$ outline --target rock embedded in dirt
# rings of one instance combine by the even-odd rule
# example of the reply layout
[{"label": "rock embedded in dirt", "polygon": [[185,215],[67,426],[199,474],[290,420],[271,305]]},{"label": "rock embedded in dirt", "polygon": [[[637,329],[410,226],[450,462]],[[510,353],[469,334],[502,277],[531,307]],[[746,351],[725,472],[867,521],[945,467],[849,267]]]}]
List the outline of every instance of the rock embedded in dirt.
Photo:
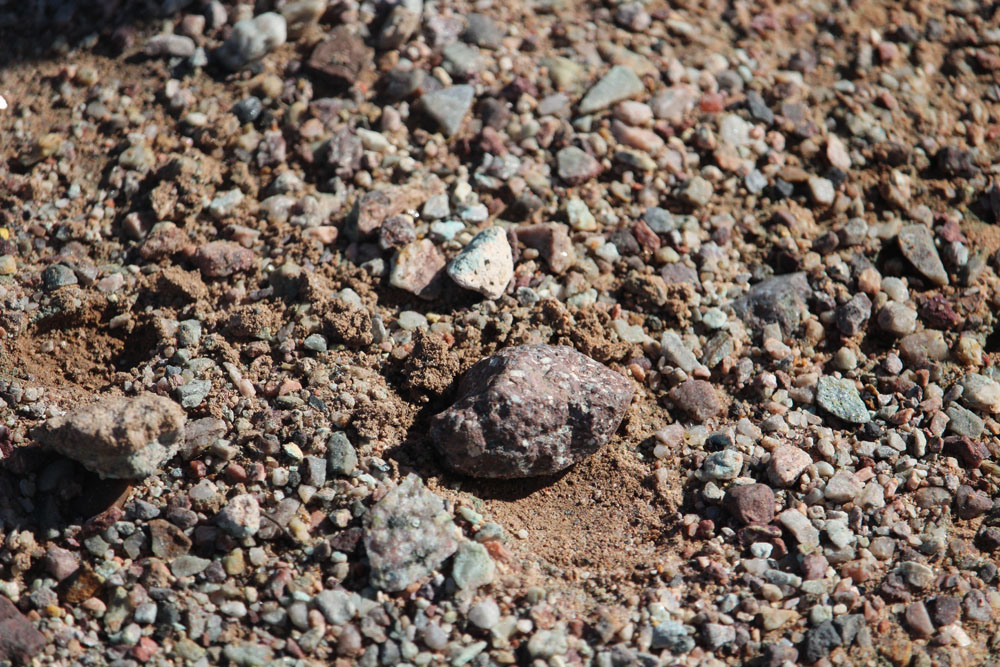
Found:
[{"label": "rock embedded in dirt", "polygon": [[328,84],[343,85],[349,86],[354,84],[371,65],[374,55],[372,50],[365,45],[364,41],[350,25],[339,25],[332,29],[328,37],[314,48],[307,63],[309,68],[323,77]]},{"label": "rock embedded in dirt", "polygon": [[609,440],[621,421],[633,395],[633,387],[628,379],[569,347],[546,345],[525,345],[505,349],[476,363],[459,382],[457,401],[448,409],[432,419],[431,435],[448,467],[458,472],[475,477],[512,478],[554,474],[593,454]]},{"label": "rock embedded in dirt", "polygon": [[241,540],[256,534],[260,528],[261,522],[261,511],[257,500],[252,494],[240,494],[229,500],[216,517],[216,524],[232,537]]},{"label": "rock embedded in dirt", "polygon": [[457,586],[463,590],[474,590],[492,582],[495,576],[496,567],[487,550],[481,543],[465,541],[458,548],[453,560],[452,569],[452,575]]},{"label": "rock embedded in dirt", "polygon": [[756,284],[743,296],[735,300],[731,305],[736,313],[753,332],[762,331],[764,325],[771,323],[780,324],[783,335],[788,336],[797,329],[804,314],[808,312],[807,299],[813,294],[804,272],[784,275],[774,276]]},{"label": "rock embedded in dirt", "polygon": [[76,461],[103,478],[140,479],[158,472],[161,466],[175,454],[183,441],[186,416],[183,409],[172,400],[146,392],[137,397],[106,397],[96,403],[78,408],[64,416],[50,419],[36,432],[38,441],[61,454]]},{"label": "rock embedded in dirt", "polygon": [[825,410],[842,421],[858,424],[863,424],[869,422],[871,418],[867,408],[859,395],[853,380],[824,376],[818,380],[816,394],[816,402]]},{"label": "rock embedded in dirt", "polygon": [[899,232],[898,243],[904,257],[925,277],[936,285],[943,286],[949,283],[948,276],[934,243],[932,232],[927,226],[921,224],[907,225]]},{"label": "rock embedded in dirt", "polygon": [[216,278],[227,277],[239,272],[246,271],[253,266],[255,255],[253,251],[235,242],[219,240],[210,242],[198,248],[193,258],[195,264],[205,278]]},{"label": "rock embedded in dirt", "polygon": [[495,226],[479,232],[448,265],[447,272],[450,278],[461,287],[478,292],[490,299],[496,299],[502,296],[514,273],[514,268],[511,248],[506,232],[503,228]]},{"label": "rock embedded in dirt", "polygon": [[369,510],[365,517],[365,529],[364,542],[370,565],[370,579],[372,586],[390,592],[400,591],[428,575],[458,549],[457,529],[441,498],[425,487],[419,477],[411,473]]}]

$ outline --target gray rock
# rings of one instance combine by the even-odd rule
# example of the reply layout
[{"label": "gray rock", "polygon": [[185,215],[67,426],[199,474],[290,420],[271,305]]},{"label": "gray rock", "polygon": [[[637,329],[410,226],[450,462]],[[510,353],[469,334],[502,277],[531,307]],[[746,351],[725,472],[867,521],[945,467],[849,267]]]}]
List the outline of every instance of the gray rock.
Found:
[{"label": "gray rock", "polygon": [[717,623],[706,623],[701,628],[701,633],[708,648],[714,650],[736,641],[736,630],[734,626]]},{"label": "gray rock", "polygon": [[973,439],[977,439],[981,436],[985,426],[984,422],[979,416],[957,404],[952,404],[946,411],[949,421],[947,427],[949,431],[960,436],[966,436]]},{"label": "gray rock", "polygon": [[684,202],[696,207],[702,207],[708,204],[714,192],[714,188],[711,182],[699,176],[695,176],[687,181],[680,190],[679,195]]},{"label": "gray rock", "polygon": [[809,630],[804,643],[802,656],[805,664],[812,664],[828,656],[831,650],[841,645],[842,639],[833,622],[828,620]]},{"label": "gray rock", "polygon": [[629,380],[569,347],[544,345],[525,345],[505,349],[473,366],[460,381],[456,404],[432,420],[431,435],[448,466],[457,472],[478,477],[511,478],[553,474],[594,453],[610,439],[630,403],[634,388]]},{"label": "gray rock", "polygon": [[189,409],[199,406],[211,390],[212,384],[210,380],[192,380],[176,388],[175,393],[182,407]]},{"label": "gray rock", "polygon": [[194,54],[196,46],[195,42],[189,37],[175,34],[160,34],[152,37],[147,41],[144,47],[144,54],[150,57],[189,57]]},{"label": "gray rock", "polygon": [[496,299],[502,296],[513,275],[514,270],[512,254],[506,231],[502,228],[494,226],[479,232],[451,262],[447,269],[448,276],[457,284],[463,288],[478,292],[490,299]]},{"label": "gray rock", "polygon": [[641,80],[632,69],[623,65],[616,65],[610,69],[608,73],[589,90],[580,103],[578,111],[582,114],[588,114],[608,107],[620,101],[634,97],[644,92],[645,88]]},{"label": "gray rock", "polygon": [[961,398],[962,403],[971,410],[976,410],[993,414],[1000,413],[1000,383],[984,375],[971,373],[962,378],[961,383],[963,390]]},{"label": "gray rock", "polygon": [[824,497],[828,500],[838,503],[844,503],[854,500],[864,487],[863,483],[859,481],[854,473],[848,470],[840,470],[828,480],[824,490]]},{"label": "gray rock", "polygon": [[871,418],[867,408],[858,393],[854,381],[843,378],[839,379],[828,376],[820,377],[817,384],[816,401],[822,408],[837,418],[850,423],[862,424],[868,422]]},{"label": "gray rock", "polygon": [[879,327],[884,331],[894,336],[901,337],[911,333],[915,330],[917,322],[917,314],[915,310],[901,303],[889,302],[879,312],[877,320]]},{"label": "gray rock", "polygon": [[482,629],[488,630],[495,626],[500,619],[500,607],[493,598],[488,598],[475,604],[470,608],[468,616],[470,622]]},{"label": "gray rock", "polygon": [[682,654],[690,652],[695,646],[694,640],[690,635],[690,628],[678,621],[666,620],[653,627],[650,648],[655,649],[666,649],[675,654]]},{"label": "gray rock", "polygon": [[454,558],[452,568],[452,575],[457,586],[463,590],[474,590],[479,587],[491,583],[495,577],[496,567],[485,547],[481,543],[465,541],[459,546]]},{"label": "gray rock", "polygon": [[846,303],[839,307],[836,314],[837,318],[837,327],[844,336],[853,336],[863,331],[872,311],[872,302],[865,293],[858,293]]},{"label": "gray rock", "polygon": [[941,286],[947,285],[949,281],[948,276],[938,253],[931,231],[927,226],[920,224],[904,226],[898,236],[898,243],[904,257],[923,275],[934,284]]},{"label": "gray rock", "polygon": [[284,17],[274,12],[266,12],[254,18],[238,21],[234,26],[229,38],[215,52],[216,59],[227,69],[234,71],[242,68],[251,62],[258,60],[271,51],[285,43],[287,36],[287,25]]},{"label": "gray rock", "polygon": [[727,481],[732,480],[739,476],[743,465],[743,454],[734,449],[726,449],[719,452],[715,452],[706,457],[701,468],[701,474],[704,479],[716,481]]},{"label": "gray rock", "polygon": [[99,402],[79,408],[64,416],[51,419],[33,434],[40,443],[78,462],[88,469],[104,478],[140,479],[156,473],[162,465],[176,453],[183,439],[185,414],[181,407],[167,398],[148,393],[135,397],[104,397]]},{"label": "gray rock", "polygon": [[941,331],[933,330],[924,330],[904,336],[899,343],[899,350],[901,358],[908,364],[914,367],[925,367],[933,362],[946,360],[949,355],[949,348]]},{"label": "gray rock", "polygon": [[241,540],[256,534],[260,528],[261,520],[260,508],[257,499],[251,494],[241,494],[232,498],[216,516],[216,524],[234,538]]},{"label": "gray rock", "polygon": [[342,588],[330,590],[325,590],[316,595],[315,600],[316,605],[323,615],[328,623],[337,626],[345,625],[354,617],[357,610],[355,600],[356,595]]},{"label": "gray rock", "polygon": [[174,559],[170,564],[170,568],[173,575],[178,578],[182,577],[191,576],[203,572],[213,561],[195,556],[188,555],[184,555]]},{"label": "gray rock", "polygon": [[556,155],[557,167],[557,172],[560,178],[569,185],[580,185],[594,178],[601,172],[602,168],[600,164],[595,158],[576,146],[569,146],[560,150]]},{"label": "gray rock", "polygon": [[789,509],[780,513],[777,518],[778,522],[793,535],[799,544],[801,553],[808,553],[816,549],[819,545],[819,532],[809,519],[797,509]]},{"label": "gray rock", "polygon": [[399,591],[428,575],[457,550],[457,529],[450,514],[445,511],[443,500],[425,487],[419,477],[411,473],[405,480],[385,495],[365,516],[365,531],[364,542],[370,565],[370,581],[374,587],[391,592]]},{"label": "gray rock", "polygon": [[680,337],[675,332],[667,330],[663,333],[661,339],[661,352],[668,362],[689,374],[701,365],[695,356],[683,343]]},{"label": "gray rock", "polygon": [[47,290],[54,290],[64,286],[73,285],[77,284],[78,280],[73,270],[63,264],[53,264],[46,268],[42,273],[42,280],[44,285]]},{"label": "gray rock", "polygon": [[806,274],[802,272],[771,277],[754,285],[746,294],[732,302],[732,307],[752,332],[760,332],[765,324],[778,323],[784,335],[789,336],[797,329],[804,313],[808,312],[806,300],[812,295],[812,290],[806,278]]},{"label": "gray rock", "polygon": [[438,124],[447,137],[451,137],[457,133],[472,104],[475,94],[474,86],[464,84],[426,93],[420,98],[420,105],[424,112]]},{"label": "gray rock", "polygon": [[481,47],[491,49],[498,49],[504,36],[504,31],[491,17],[477,13],[472,13],[467,16],[467,27],[462,36],[464,40]]}]

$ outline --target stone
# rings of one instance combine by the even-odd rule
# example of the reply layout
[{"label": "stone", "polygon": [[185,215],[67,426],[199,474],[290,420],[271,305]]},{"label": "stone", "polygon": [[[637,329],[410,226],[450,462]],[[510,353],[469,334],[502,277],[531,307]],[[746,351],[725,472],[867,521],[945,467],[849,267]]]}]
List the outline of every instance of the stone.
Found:
[{"label": "stone", "polygon": [[488,630],[495,626],[500,620],[500,607],[492,597],[478,602],[471,607],[468,614],[469,621],[474,625],[484,630]]},{"label": "stone", "polygon": [[458,548],[453,560],[452,569],[452,575],[457,586],[462,590],[474,590],[492,582],[495,576],[496,567],[485,546],[477,542],[464,541]]},{"label": "stone", "polygon": [[705,458],[700,470],[702,478],[714,481],[727,481],[732,480],[739,476],[743,466],[743,455],[735,449],[726,449],[711,454]]},{"label": "stone", "polygon": [[872,302],[865,293],[859,293],[837,309],[836,317],[837,327],[844,336],[853,336],[863,331],[872,311]]},{"label": "stone", "polygon": [[812,664],[828,656],[831,650],[841,645],[842,641],[840,635],[832,621],[826,620],[807,632],[801,654],[804,664]]},{"label": "stone", "polygon": [[701,633],[708,648],[714,650],[733,643],[736,639],[736,628],[731,625],[725,625],[718,623],[705,623],[701,628]]},{"label": "stone", "polygon": [[23,615],[7,597],[0,596],[0,662],[10,662],[14,664],[31,665],[48,643],[46,638],[27,617]]},{"label": "stone", "polygon": [[595,178],[602,170],[601,164],[592,156],[577,146],[567,146],[559,151],[556,155],[557,171],[559,178],[569,185],[573,186],[580,185]]},{"label": "stone", "polygon": [[922,275],[936,285],[943,286],[949,284],[949,278],[936,248],[931,230],[923,224],[916,224],[903,227],[898,234],[898,244],[903,255]]},{"label": "stone", "polygon": [[329,471],[336,475],[350,476],[355,470],[359,460],[356,451],[345,433],[341,431],[335,431],[327,441],[327,460]]},{"label": "stone", "polygon": [[257,533],[261,524],[261,514],[259,505],[256,497],[250,494],[241,494],[231,498],[216,516],[215,521],[217,525],[234,538],[240,540],[251,537]]},{"label": "stone", "polygon": [[907,626],[914,635],[923,638],[928,638],[932,636],[935,630],[924,603],[919,600],[908,605],[905,610],[905,618]]},{"label": "stone", "polygon": [[862,424],[869,422],[871,418],[866,406],[860,397],[854,381],[844,378],[835,378],[828,376],[823,376],[818,380],[816,394],[816,402],[827,412],[841,420],[849,423]]},{"label": "stone", "polygon": [[553,273],[563,274],[571,267],[576,264],[577,256],[566,226],[559,223],[542,223],[540,224],[519,226],[516,230],[517,239],[528,247],[538,250],[540,255],[546,262]]},{"label": "stone", "polygon": [[183,408],[190,409],[196,407],[202,403],[212,388],[211,380],[204,379],[202,380],[191,380],[182,385],[178,386],[175,390],[175,394],[179,403]]},{"label": "stone", "polygon": [[978,439],[983,433],[985,426],[984,421],[974,413],[967,409],[957,404],[952,404],[945,412],[949,420],[947,426],[948,431],[959,435],[974,439]]},{"label": "stone", "polygon": [[494,226],[479,232],[451,262],[447,269],[448,276],[457,284],[463,288],[478,292],[490,299],[496,299],[503,295],[513,275],[514,270],[512,254],[506,231],[500,227]]},{"label": "stone", "polygon": [[842,141],[835,135],[830,135],[827,140],[826,156],[832,166],[842,171],[846,172],[852,167],[852,161]]},{"label": "stone", "polygon": [[687,373],[691,373],[700,366],[697,358],[683,343],[680,337],[675,332],[667,330],[663,333],[661,339],[661,354],[669,363]]},{"label": "stone", "polygon": [[307,63],[308,67],[326,79],[327,83],[342,86],[350,86],[357,82],[363,73],[371,70],[374,52],[366,46],[363,39],[350,25],[339,25],[331,30],[328,37],[314,48]]},{"label": "stone", "polygon": [[962,603],[962,608],[967,619],[971,621],[984,623],[989,622],[993,619],[993,608],[987,595],[981,590],[977,589],[973,589],[966,593]]},{"label": "stone", "polygon": [[466,28],[462,35],[463,39],[468,42],[487,49],[496,49],[500,47],[505,31],[489,16],[475,12],[468,15]]},{"label": "stone", "polygon": [[714,187],[711,182],[699,176],[695,176],[687,181],[681,188],[679,192],[679,196],[681,200],[690,205],[696,207],[703,207],[707,205],[711,199],[714,192]]},{"label": "stone", "polygon": [[157,557],[168,561],[187,554],[192,544],[191,540],[179,527],[164,519],[153,519],[147,523],[150,536],[151,552]]},{"label": "stone", "polygon": [[180,57],[187,58],[194,54],[196,47],[194,40],[187,36],[172,34],[160,34],[152,37],[147,41],[144,47],[144,52],[147,57]]},{"label": "stone", "polygon": [[682,654],[690,652],[695,646],[694,640],[690,635],[689,628],[678,621],[672,620],[664,620],[653,627],[650,647],[657,650],[666,649],[675,654]]},{"label": "stone", "polygon": [[692,111],[699,96],[699,92],[694,87],[682,84],[668,88],[651,99],[649,104],[656,118],[662,119],[672,123],[679,123],[683,121],[686,115]]},{"label": "stone", "polygon": [[946,360],[949,355],[949,347],[941,331],[935,330],[924,330],[904,336],[899,342],[899,355],[909,365],[917,368],[929,366],[931,363]]},{"label": "stone", "polygon": [[424,112],[436,122],[446,136],[451,137],[457,133],[470,109],[475,95],[475,89],[472,85],[462,84],[426,93],[420,97],[420,106]]},{"label": "stone", "polygon": [[44,285],[47,290],[55,290],[61,287],[78,284],[78,280],[72,269],[63,264],[54,264],[47,267],[42,273],[42,280]]},{"label": "stone", "polygon": [[930,617],[933,623],[938,627],[951,624],[959,620],[961,613],[961,599],[949,596],[938,596],[931,601],[930,612]]},{"label": "stone", "polygon": [[835,190],[832,182],[825,178],[812,176],[808,178],[807,182],[812,200],[817,204],[827,206],[833,203],[835,198]]},{"label": "stone", "polygon": [[645,87],[636,73],[630,68],[624,65],[616,65],[609,70],[602,79],[590,88],[580,103],[578,109],[580,114],[589,114],[606,108],[618,102],[637,96],[645,91]]},{"label": "stone", "polygon": [[228,277],[236,273],[248,270],[252,267],[255,256],[253,251],[235,242],[218,240],[199,246],[192,260],[201,272],[203,277],[210,278]]},{"label": "stone", "polygon": [[788,444],[781,444],[773,451],[768,466],[768,479],[777,486],[786,487],[794,485],[806,468],[813,463],[812,458],[808,453],[796,446]]},{"label": "stone", "polygon": [[421,14],[413,11],[404,4],[398,4],[393,7],[381,28],[376,43],[376,47],[381,50],[390,50],[399,48],[414,34],[419,27]]},{"label": "stone", "polygon": [[202,572],[215,561],[190,555],[185,555],[174,559],[170,566],[171,573],[178,578],[182,577],[193,576]]},{"label": "stone", "polygon": [[50,419],[33,434],[40,443],[77,462],[103,478],[140,479],[156,473],[164,463],[176,453],[182,441],[186,416],[182,408],[169,399],[148,392],[135,397],[105,397],[96,403],[78,408],[64,416]]},{"label": "stone", "polygon": [[754,285],[746,294],[732,302],[733,309],[753,333],[760,332],[767,323],[779,323],[784,336],[790,336],[798,327],[804,313],[808,312],[807,300],[812,294],[812,290],[806,278],[806,274],[802,272],[771,277]]},{"label": "stone", "polygon": [[991,510],[993,506],[993,502],[989,494],[983,491],[976,490],[967,485],[961,485],[957,490],[955,496],[956,514],[961,519],[968,520],[973,519]]},{"label": "stone", "polygon": [[631,401],[634,387],[628,379],[569,347],[545,345],[525,345],[507,348],[478,362],[465,375],[459,384],[457,400],[450,408],[432,419],[431,435],[449,468],[474,477],[511,478],[553,474],[593,454],[612,437]]},{"label": "stone", "polygon": [[355,601],[356,594],[341,588],[322,590],[314,599],[316,606],[329,624],[336,626],[343,626],[352,620],[356,614],[357,608]]},{"label": "stone", "polygon": [[287,26],[285,18],[281,15],[273,12],[265,12],[252,19],[244,19],[236,23],[228,39],[215,52],[216,59],[226,68],[233,71],[241,69],[248,64],[261,58],[271,51],[284,44],[287,38]]},{"label": "stone", "polygon": [[803,553],[808,553],[819,547],[820,533],[808,518],[797,509],[787,509],[776,516],[779,523],[794,536],[799,545],[800,549]]},{"label": "stone", "polygon": [[824,497],[828,500],[838,503],[844,503],[852,501],[864,489],[864,484],[860,481],[854,473],[848,470],[839,470],[828,480],[824,490]]},{"label": "stone", "polygon": [[720,414],[723,409],[723,405],[714,386],[709,382],[702,380],[688,380],[670,390],[669,395],[670,399],[694,421],[703,422]]},{"label": "stone", "polygon": [[1000,413],[1000,383],[984,375],[971,373],[964,376],[960,382],[963,392],[960,400],[967,408],[992,414]]},{"label": "stone", "polygon": [[413,182],[403,185],[385,187],[367,192],[358,198],[349,216],[354,232],[361,238],[366,238],[378,232],[387,220],[410,209],[414,209],[442,194],[445,186],[441,180],[435,177],[423,182]]},{"label": "stone", "polygon": [[53,545],[48,548],[43,559],[43,564],[45,571],[58,581],[62,581],[74,573],[80,566],[80,558],[78,554],[72,551]]},{"label": "stone", "polygon": [[389,282],[393,286],[411,293],[425,300],[432,300],[439,295],[446,262],[444,256],[432,241],[426,238],[406,245],[397,251],[390,274]]},{"label": "stone", "polygon": [[763,484],[747,484],[731,487],[727,492],[724,500],[726,507],[733,515],[738,520],[745,524],[751,524],[756,523],[767,524],[773,521],[775,513],[775,496],[771,488]]},{"label": "stone", "polygon": [[390,592],[400,591],[428,575],[457,550],[457,529],[441,498],[425,487],[419,477],[411,473],[399,485],[392,489],[368,511],[364,520],[364,543],[370,565],[370,583],[376,588]]}]

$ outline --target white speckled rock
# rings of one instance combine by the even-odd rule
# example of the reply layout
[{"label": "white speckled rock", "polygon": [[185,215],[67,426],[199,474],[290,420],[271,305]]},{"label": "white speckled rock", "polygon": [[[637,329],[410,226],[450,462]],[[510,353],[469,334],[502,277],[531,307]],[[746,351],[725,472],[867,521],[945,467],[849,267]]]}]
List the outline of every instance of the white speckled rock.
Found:
[{"label": "white speckled rock", "polygon": [[503,294],[513,275],[514,270],[511,247],[504,229],[500,227],[490,227],[477,234],[459,254],[452,260],[447,269],[448,276],[457,284],[463,288],[478,292],[491,299],[497,299]]}]

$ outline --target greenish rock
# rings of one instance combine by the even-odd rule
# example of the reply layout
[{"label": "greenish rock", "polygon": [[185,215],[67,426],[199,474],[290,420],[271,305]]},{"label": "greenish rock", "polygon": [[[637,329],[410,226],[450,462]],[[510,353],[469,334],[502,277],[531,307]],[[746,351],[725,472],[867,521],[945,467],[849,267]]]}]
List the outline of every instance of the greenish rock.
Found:
[{"label": "greenish rock", "polygon": [[849,423],[862,424],[867,423],[871,418],[866,406],[859,395],[854,382],[848,379],[840,379],[827,376],[819,379],[817,386],[816,401],[827,412],[841,420]]},{"label": "greenish rock", "polygon": [[491,583],[495,577],[496,567],[487,550],[482,544],[475,542],[463,542],[459,547],[453,562],[452,575],[459,588],[463,590],[474,590],[479,587]]},{"label": "greenish rock", "polygon": [[618,65],[611,68],[607,74],[586,93],[579,106],[579,113],[587,114],[604,109],[618,102],[637,96],[645,90],[643,83],[633,70],[623,65]]},{"label": "greenish rock", "polygon": [[980,437],[985,427],[984,421],[980,417],[969,410],[957,404],[952,404],[946,411],[949,421],[947,427],[949,431],[960,436],[966,436],[975,439]]}]

